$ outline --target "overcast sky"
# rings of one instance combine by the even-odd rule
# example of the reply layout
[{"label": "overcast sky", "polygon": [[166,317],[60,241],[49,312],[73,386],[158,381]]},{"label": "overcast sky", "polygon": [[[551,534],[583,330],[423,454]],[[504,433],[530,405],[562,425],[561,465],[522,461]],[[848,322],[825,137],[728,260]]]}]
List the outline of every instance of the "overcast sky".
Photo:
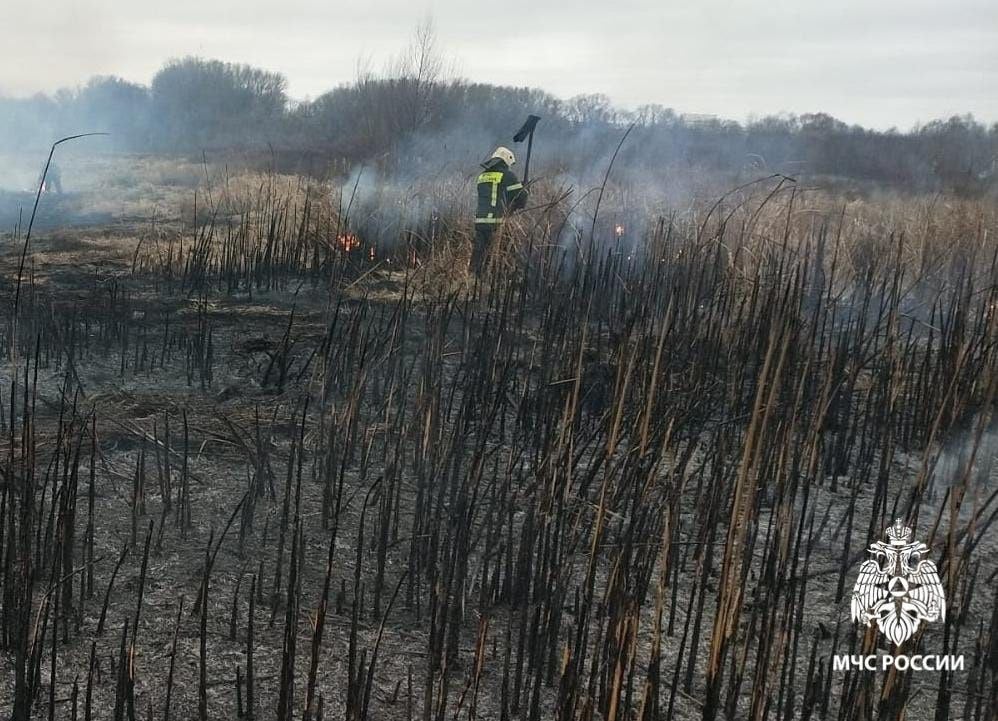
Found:
[{"label": "overcast sky", "polygon": [[458,75],[477,81],[541,87],[561,97],[599,92],[625,107],[655,102],[683,112],[710,113],[739,120],[768,113],[826,111],[844,120],[884,129],[969,111],[986,122],[998,122],[998,0],[535,0],[503,3],[439,0],[423,3],[406,0],[120,0],[17,0],[6,4],[0,67],[0,94],[22,95],[80,84],[93,74],[114,74],[146,84],[166,59],[190,54],[248,63],[286,74],[293,98],[313,97],[355,77],[361,58],[377,68],[404,46],[418,22],[431,15],[442,50],[453,60]]}]

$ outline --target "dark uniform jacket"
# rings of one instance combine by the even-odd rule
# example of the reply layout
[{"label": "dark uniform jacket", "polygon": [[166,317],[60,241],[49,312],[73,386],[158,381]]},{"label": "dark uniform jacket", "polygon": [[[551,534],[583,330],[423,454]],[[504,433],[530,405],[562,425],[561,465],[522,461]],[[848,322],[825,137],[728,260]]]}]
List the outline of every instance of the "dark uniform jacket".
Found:
[{"label": "dark uniform jacket", "polygon": [[526,204],[528,192],[516,176],[500,158],[492,158],[482,164],[483,171],[477,178],[477,206],[475,222],[478,226],[489,225],[494,226],[500,224],[508,212],[522,208]]}]

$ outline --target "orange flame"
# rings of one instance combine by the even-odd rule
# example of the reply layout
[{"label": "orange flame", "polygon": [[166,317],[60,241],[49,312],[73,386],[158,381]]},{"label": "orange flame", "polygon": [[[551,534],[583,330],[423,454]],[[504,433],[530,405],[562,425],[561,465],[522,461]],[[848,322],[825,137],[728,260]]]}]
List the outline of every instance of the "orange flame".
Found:
[{"label": "orange flame", "polygon": [[337,238],[337,245],[345,252],[351,252],[360,246],[360,241],[358,237],[352,233],[342,233]]}]

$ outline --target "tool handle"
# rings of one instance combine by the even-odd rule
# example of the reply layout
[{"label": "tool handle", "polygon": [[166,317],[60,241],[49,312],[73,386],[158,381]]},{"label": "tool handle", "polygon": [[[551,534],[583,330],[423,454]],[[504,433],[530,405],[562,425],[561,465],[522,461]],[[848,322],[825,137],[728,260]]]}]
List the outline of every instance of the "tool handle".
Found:
[{"label": "tool handle", "polygon": [[528,136],[528,140],[527,153],[524,168],[523,182],[525,186],[529,181],[529,172],[533,137],[534,133],[533,129],[531,129]]}]

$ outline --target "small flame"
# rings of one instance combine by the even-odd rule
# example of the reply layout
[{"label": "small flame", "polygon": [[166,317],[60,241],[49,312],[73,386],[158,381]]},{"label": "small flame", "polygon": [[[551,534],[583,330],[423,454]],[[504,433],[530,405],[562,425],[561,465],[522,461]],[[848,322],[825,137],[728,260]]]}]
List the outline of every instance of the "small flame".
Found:
[{"label": "small flame", "polygon": [[360,241],[358,237],[352,233],[342,233],[337,238],[337,245],[345,252],[351,252],[359,247]]}]

